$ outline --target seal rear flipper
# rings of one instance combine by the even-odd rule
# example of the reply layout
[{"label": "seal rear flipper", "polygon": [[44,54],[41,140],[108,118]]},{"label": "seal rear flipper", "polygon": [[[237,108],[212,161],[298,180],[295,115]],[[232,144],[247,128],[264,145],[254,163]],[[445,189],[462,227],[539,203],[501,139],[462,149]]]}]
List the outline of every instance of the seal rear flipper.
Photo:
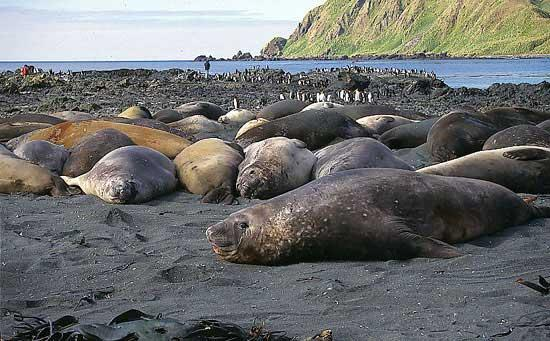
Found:
[{"label": "seal rear flipper", "polygon": [[525,148],[517,150],[507,151],[503,153],[503,157],[516,160],[523,161],[530,161],[541,160],[550,158],[550,152],[539,148]]},{"label": "seal rear flipper", "polygon": [[464,255],[458,249],[442,241],[432,238],[419,235],[412,232],[402,232],[401,237],[406,240],[407,244],[414,252],[414,257],[425,258],[452,258]]},{"label": "seal rear flipper", "polygon": [[230,190],[224,187],[220,187],[212,190],[206,193],[201,200],[202,203],[213,203],[217,204],[222,203],[226,205],[231,205],[235,201],[235,197],[233,195]]},{"label": "seal rear flipper", "polygon": [[68,196],[72,195],[81,194],[81,192],[79,188],[67,186],[69,185],[60,177],[56,176],[52,176],[53,183],[54,185],[51,191],[51,195],[55,197],[64,196]]}]

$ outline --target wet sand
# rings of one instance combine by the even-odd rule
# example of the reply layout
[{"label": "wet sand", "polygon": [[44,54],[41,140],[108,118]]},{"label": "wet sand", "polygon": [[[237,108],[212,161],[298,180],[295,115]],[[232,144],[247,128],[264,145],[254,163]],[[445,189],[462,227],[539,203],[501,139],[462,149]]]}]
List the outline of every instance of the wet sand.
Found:
[{"label": "wet sand", "polygon": [[[198,196],[178,192],[142,205],[109,205],[90,195],[59,198],[25,195],[0,195],[1,235],[1,307],[0,329],[4,338],[11,335],[14,323],[11,311],[55,319],[67,314],[75,315],[83,322],[108,322],[112,317],[131,308],[184,320],[206,318],[234,322],[248,328],[256,321],[264,321],[269,329],[287,331],[290,336],[304,337],[314,335],[324,329],[332,329],[336,340],[383,340],[446,339],[450,340],[491,339],[495,335],[512,331],[504,340],[541,340],[550,336],[550,299],[514,282],[518,278],[535,281],[538,275],[550,276],[550,220],[539,220],[458,246],[467,255],[456,259],[415,259],[407,261],[306,263],[277,267],[229,264],[220,260],[213,254],[205,237],[206,228],[229,214],[254,203],[241,199],[241,205],[231,206],[200,204]],[[80,299],[96,293],[96,303],[92,305]],[[550,205],[550,197],[541,197],[537,202]]]}]

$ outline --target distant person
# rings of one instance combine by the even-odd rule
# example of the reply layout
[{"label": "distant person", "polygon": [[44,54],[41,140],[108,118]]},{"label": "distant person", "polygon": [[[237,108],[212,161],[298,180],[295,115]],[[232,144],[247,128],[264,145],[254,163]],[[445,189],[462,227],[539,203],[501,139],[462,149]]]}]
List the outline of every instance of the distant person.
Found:
[{"label": "distant person", "polygon": [[21,73],[22,77],[26,77],[28,74],[29,70],[27,65],[25,64],[21,69]]},{"label": "distant person", "polygon": [[204,68],[206,73],[206,79],[208,79],[209,75],[209,73],[211,65],[209,60],[208,58],[204,64]]}]

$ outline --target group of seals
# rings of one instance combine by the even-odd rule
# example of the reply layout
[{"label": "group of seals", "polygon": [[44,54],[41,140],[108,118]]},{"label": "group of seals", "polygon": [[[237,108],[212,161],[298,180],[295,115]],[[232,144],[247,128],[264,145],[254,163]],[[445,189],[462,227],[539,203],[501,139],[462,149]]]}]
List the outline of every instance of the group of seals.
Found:
[{"label": "group of seals", "polygon": [[150,148],[139,146],[127,146],[111,151],[95,164],[90,171],[75,178],[62,177],[69,186],[78,186],[85,194],[97,196],[107,203],[121,204],[140,203],[148,201],[158,196],[169,193],[177,187],[176,170],[174,163],[164,155]]},{"label": "group of seals", "polygon": [[62,179],[45,168],[22,159],[21,159],[0,144],[0,193],[4,193],[8,194],[15,193],[31,193],[40,195],[47,194],[57,196],[70,194],[68,187]]},{"label": "group of seals", "polygon": [[452,244],[463,242],[541,217],[550,217],[550,209],[531,206],[510,190],[490,182],[461,178],[442,177],[395,169],[359,169],[334,174],[321,178],[290,192],[230,215],[227,219],[208,228],[207,237],[215,252],[223,259],[231,262],[270,265],[323,260],[336,260],[407,259],[413,257],[448,258],[462,255]]}]

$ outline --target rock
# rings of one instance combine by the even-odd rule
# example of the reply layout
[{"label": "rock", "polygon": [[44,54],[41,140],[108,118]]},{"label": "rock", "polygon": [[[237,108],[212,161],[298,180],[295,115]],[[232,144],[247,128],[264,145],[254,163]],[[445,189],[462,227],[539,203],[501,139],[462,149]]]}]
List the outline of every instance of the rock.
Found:
[{"label": "rock", "polygon": [[281,56],[284,48],[287,42],[287,39],[280,37],[275,37],[261,50],[260,54],[268,58],[277,57]]}]

